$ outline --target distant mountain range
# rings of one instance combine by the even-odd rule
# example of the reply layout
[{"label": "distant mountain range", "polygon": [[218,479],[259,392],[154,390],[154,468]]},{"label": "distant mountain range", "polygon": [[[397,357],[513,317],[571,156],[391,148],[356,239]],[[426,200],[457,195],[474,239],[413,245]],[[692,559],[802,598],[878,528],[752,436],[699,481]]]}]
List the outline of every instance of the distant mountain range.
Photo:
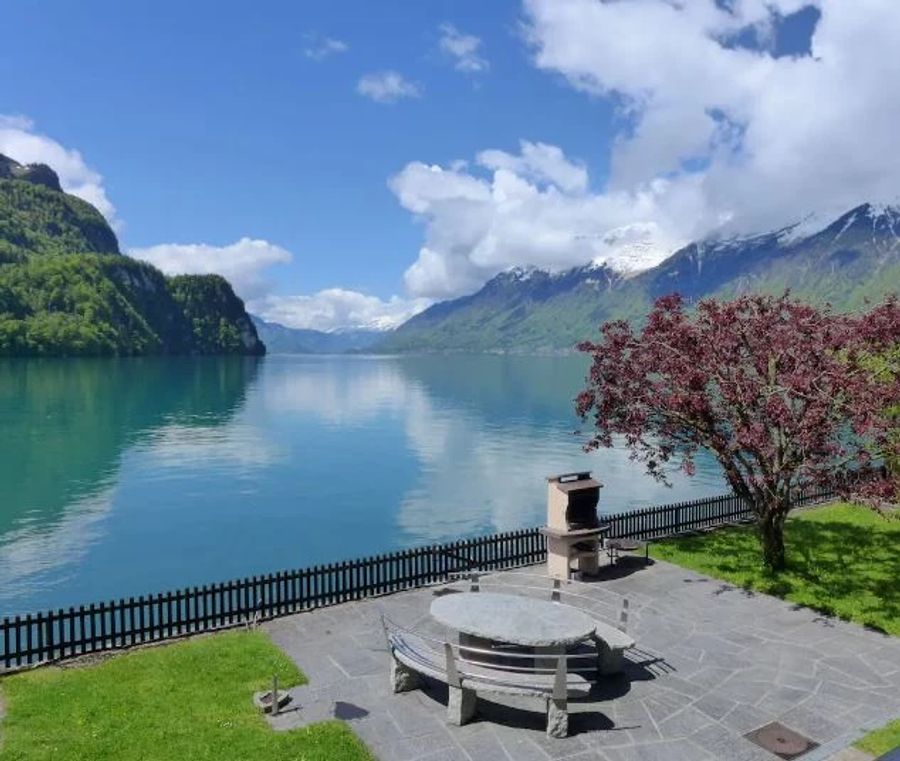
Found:
[{"label": "distant mountain range", "polygon": [[686,246],[656,266],[636,274],[625,274],[598,263],[555,273],[521,267],[497,275],[474,294],[433,305],[388,334],[374,347],[381,352],[450,351],[549,351],[570,349],[579,341],[595,336],[599,324],[613,318],[641,319],[657,297],[677,291],[691,302],[707,296],[732,297],[745,292],[781,293],[789,287],[796,296],[817,303],[829,302],[838,310],[852,310],[900,290],[900,208],[862,204],[813,234],[805,234],[796,226],[757,236],[708,240]]},{"label": "distant mountain range", "polygon": [[327,332],[309,329],[301,329],[291,328],[275,322],[270,322],[254,315],[250,315],[258,333],[270,353],[303,354],[327,354],[356,353],[371,350],[374,345],[383,340],[386,335],[384,331],[360,328]]}]

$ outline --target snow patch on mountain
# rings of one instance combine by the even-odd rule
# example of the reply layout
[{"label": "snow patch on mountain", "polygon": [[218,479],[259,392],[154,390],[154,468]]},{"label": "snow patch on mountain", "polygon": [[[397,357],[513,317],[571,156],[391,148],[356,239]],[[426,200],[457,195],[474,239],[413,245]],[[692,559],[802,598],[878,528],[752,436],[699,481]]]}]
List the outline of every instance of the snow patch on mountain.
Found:
[{"label": "snow patch on mountain", "polygon": [[816,212],[811,212],[797,222],[787,226],[776,233],[779,241],[782,245],[788,245],[800,241],[824,230],[834,220],[824,213]]},{"label": "snow patch on mountain", "polygon": [[659,227],[654,223],[635,223],[610,230],[597,238],[597,253],[591,261],[594,265],[607,267],[627,276],[632,276],[660,264],[686,242],[666,240],[662,237]]},{"label": "snow patch on mountain", "polygon": [[[900,239],[900,206],[889,204],[868,204],[868,216],[872,223],[873,241],[877,235],[880,228],[885,228],[889,230],[894,239],[895,245]],[[895,248],[893,244],[890,248]]]},{"label": "snow patch on mountain", "polygon": [[857,218],[857,214],[854,211],[847,219],[842,227],[833,238],[833,242],[837,242],[843,235],[855,222]]}]

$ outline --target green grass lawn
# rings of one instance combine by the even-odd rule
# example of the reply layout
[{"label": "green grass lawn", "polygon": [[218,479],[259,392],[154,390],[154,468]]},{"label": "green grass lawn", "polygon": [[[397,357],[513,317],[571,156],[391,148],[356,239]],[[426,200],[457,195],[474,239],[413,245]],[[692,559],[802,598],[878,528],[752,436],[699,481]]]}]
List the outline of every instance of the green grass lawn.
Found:
[{"label": "green grass lawn", "polygon": [[0,726],[0,757],[5,761],[24,760],[113,761],[247,761],[254,758],[270,761],[367,760],[372,757],[350,729],[336,720],[289,732],[274,732],[251,703],[252,693],[270,686],[273,673],[278,675],[280,686],[303,684],[306,677],[273,645],[265,633],[240,631],[219,634],[114,656],[96,665],[64,668],[47,667],[2,678],[0,687],[7,714]]},{"label": "green grass lawn", "polygon": [[854,744],[858,748],[877,757],[895,748],[900,747],[900,718],[891,722],[885,726],[869,734]]},{"label": "green grass lawn", "polygon": [[900,516],[884,517],[864,507],[841,503],[795,514],[786,524],[787,570],[774,576],[762,567],[760,546],[753,527],[730,528],[695,537],[670,540],[651,544],[651,555],[746,588],[770,594],[895,635],[900,635],[900,528]]}]

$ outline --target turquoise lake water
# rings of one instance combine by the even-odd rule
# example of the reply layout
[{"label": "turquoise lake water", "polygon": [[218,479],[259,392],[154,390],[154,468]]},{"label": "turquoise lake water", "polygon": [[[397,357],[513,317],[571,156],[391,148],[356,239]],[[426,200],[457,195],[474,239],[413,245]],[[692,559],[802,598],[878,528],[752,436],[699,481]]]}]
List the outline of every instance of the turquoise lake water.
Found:
[{"label": "turquoise lake water", "polygon": [[398,357],[271,356],[261,359],[244,358],[81,360],[6,360],[0,368],[0,616],[159,591],[367,555],[412,546],[537,525],[544,521],[547,474],[589,468],[602,483],[600,510],[610,512],[725,492],[716,463],[700,457],[695,478],[676,475],[672,489],[654,482],[619,449],[584,454],[571,401],[583,383],[586,362],[579,357],[432,356]]}]

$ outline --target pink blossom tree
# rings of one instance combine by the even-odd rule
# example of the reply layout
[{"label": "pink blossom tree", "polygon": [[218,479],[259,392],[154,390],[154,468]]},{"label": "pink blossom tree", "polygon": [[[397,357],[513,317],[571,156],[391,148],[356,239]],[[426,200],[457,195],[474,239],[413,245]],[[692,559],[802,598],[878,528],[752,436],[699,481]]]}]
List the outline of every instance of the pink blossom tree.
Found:
[{"label": "pink blossom tree", "polygon": [[[622,440],[634,459],[643,463],[649,474],[662,481],[673,465],[693,474],[695,453],[703,447],[714,455],[733,490],[747,501],[756,517],[764,564],[774,572],[785,567],[784,522],[791,508],[791,491],[802,484],[843,486],[851,482],[853,471],[887,455],[897,455],[896,423],[885,411],[900,398],[900,373],[872,372],[871,356],[889,354],[900,342],[900,304],[893,298],[862,316],[839,315],[796,301],[787,293],[780,297],[752,295],[730,301],[704,300],[690,313],[678,294],[659,299],[639,332],[623,320],[603,324],[600,341],[580,343],[578,347],[593,357],[586,388],[577,396],[577,412],[596,426],[586,448],[610,447]],[[874,493],[897,496],[897,482],[888,477],[866,485]]]}]

